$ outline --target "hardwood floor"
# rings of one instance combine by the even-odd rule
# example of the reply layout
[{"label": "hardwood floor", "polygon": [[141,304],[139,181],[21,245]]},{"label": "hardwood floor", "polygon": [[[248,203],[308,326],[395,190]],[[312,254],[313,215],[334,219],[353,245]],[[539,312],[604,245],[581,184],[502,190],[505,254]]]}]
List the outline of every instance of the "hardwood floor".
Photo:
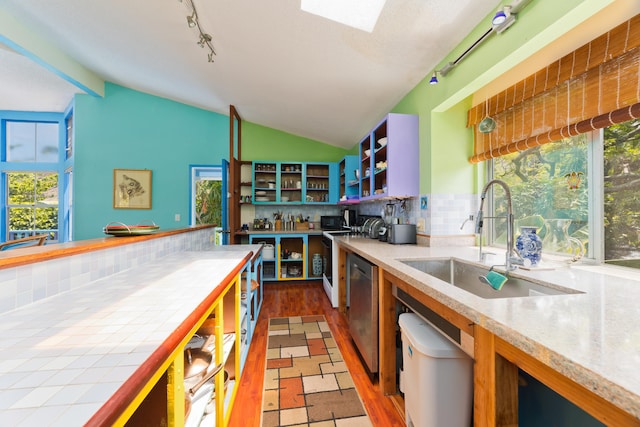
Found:
[{"label": "hardwood floor", "polygon": [[377,383],[372,383],[357,354],[350,336],[346,317],[331,306],[320,281],[303,282],[264,283],[264,300],[233,408],[229,425],[233,427],[251,427],[260,425],[267,336],[268,322],[269,317],[283,317],[321,314],[325,316],[342,355],[347,365],[360,396],[374,426],[404,426],[404,420],[391,400],[380,393]]}]

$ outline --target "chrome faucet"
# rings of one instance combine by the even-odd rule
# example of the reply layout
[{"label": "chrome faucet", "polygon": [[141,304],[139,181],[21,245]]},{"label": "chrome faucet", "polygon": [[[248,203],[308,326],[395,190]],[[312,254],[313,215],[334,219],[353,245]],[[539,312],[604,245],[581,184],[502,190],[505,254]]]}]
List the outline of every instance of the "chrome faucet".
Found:
[{"label": "chrome faucet", "polygon": [[505,267],[507,272],[515,269],[514,263],[522,264],[522,259],[514,247],[514,219],[512,206],[511,193],[507,184],[501,180],[495,179],[488,182],[484,187],[481,193],[481,201],[479,210],[476,218],[475,229],[475,233],[480,235],[479,242],[479,261],[484,262],[484,256],[482,252],[482,236],[483,222],[484,218],[503,218],[502,216],[496,217],[483,217],[483,207],[488,189],[495,184],[500,185],[504,189],[507,202],[507,212],[506,216],[507,228],[507,247],[505,257]]}]

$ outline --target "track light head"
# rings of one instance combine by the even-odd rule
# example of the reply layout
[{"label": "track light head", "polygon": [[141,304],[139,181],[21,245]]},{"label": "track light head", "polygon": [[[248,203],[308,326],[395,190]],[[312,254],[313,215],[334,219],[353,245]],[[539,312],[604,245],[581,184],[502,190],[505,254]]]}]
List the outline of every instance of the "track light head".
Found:
[{"label": "track light head", "polygon": [[500,10],[501,11],[498,11],[492,20],[492,24],[493,26],[497,26],[505,22],[507,18],[507,17],[504,11]]},{"label": "track light head", "polygon": [[434,70],[434,72],[429,82],[430,85],[433,85],[438,84],[437,74]]},{"label": "track light head", "polygon": [[195,18],[195,14],[192,15],[188,16],[187,15],[187,19],[188,27],[190,28],[194,28],[197,24]]}]

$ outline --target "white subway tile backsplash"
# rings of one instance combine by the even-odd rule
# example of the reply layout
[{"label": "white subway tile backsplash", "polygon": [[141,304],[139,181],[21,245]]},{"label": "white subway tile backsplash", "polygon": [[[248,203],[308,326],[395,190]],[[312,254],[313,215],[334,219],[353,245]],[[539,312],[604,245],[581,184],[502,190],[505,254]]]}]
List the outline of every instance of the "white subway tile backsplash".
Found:
[{"label": "white subway tile backsplash", "polygon": [[447,236],[466,235],[471,233],[472,229],[467,228],[459,229],[464,221],[471,214],[475,215],[477,210],[478,202],[476,194],[427,194],[420,197],[427,197],[428,201],[427,209],[419,209],[417,217],[423,218],[425,222],[425,234],[433,236]]},{"label": "white subway tile backsplash", "polygon": [[210,237],[213,233],[213,229],[206,229],[179,234],[72,256],[66,257],[0,270],[0,314],[64,292],[83,286],[90,282],[104,278],[175,252],[190,250],[203,250],[210,246]]}]

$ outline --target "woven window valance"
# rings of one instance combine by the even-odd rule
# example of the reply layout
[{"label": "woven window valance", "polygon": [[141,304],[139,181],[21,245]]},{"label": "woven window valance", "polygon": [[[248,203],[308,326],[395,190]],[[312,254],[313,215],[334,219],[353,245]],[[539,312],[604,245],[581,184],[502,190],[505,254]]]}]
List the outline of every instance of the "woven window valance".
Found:
[{"label": "woven window valance", "polygon": [[[640,117],[640,14],[516,84],[469,110],[467,126],[474,126],[474,155],[469,161],[474,163],[561,139],[570,136]],[[488,133],[480,132],[478,124],[486,117],[492,117],[496,124],[495,129]]]}]

